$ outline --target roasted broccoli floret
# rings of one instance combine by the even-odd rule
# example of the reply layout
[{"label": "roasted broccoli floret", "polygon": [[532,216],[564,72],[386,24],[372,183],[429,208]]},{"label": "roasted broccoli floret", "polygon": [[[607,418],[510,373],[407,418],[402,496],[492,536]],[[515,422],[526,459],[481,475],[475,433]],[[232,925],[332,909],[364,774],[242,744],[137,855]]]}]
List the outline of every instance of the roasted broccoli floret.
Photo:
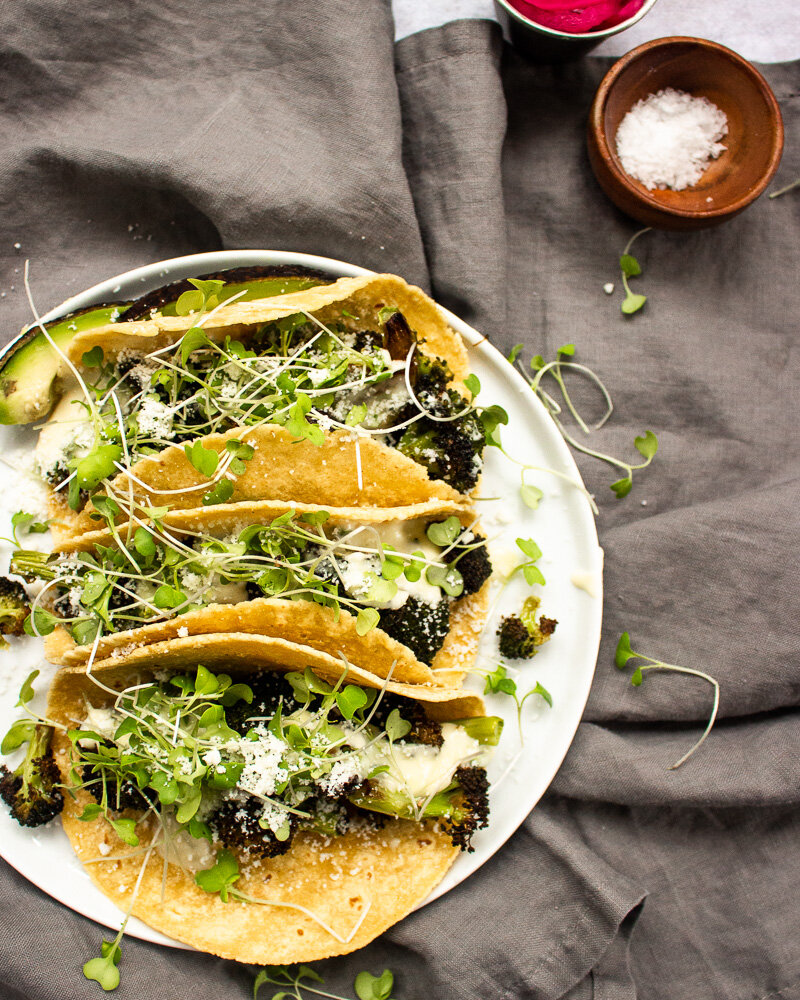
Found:
[{"label": "roasted broccoli floret", "polygon": [[445,561],[449,563],[456,562],[464,583],[463,595],[477,593],[492,573],[492,566],[485,543],[486,539],[481,536],[475,536],[469,544],[474,545],[480,544],[480,547],[472,548],[465,551],[457,547],[450,550],[444,557]]},{"label": "roasted broccoli floret", "polygon": [[0,577],[0,648],[3,648],[9,644],[1,637],[7,635],[22,635],[24,631],[24,623],[30,611],[26,593],[21,584],[6,577]]},{"label": "roasted broccoli floret", "polygon": [[[119,812],[128,809],[146,810],[152,801],[156,801],[157,793],[152,789],[141,791],[135,781],[126,778],[120,783],[110,769],[103,769],[102,765],[94,763],[85,763],[79,771],[86,791],[100,804],[105,803],[110,810]],[[115,746],[110,740],[104,740],[105,745],[109,747]]]},{"label": "roasted broccoli floret", "polygon": [[37,724],[29,741],[25,759],[13,773],[4,764],[0,769],[0,796],[9,806],[13,817],[23,826],[36,827],[48,822],[62,811],[64,803],[62,794],[58,786],[62,779],[53,754],[51,743],[54,728],[43,724]]},{"label": "roasted broccoli floret", "polygon": [[[471,838],[474,833],[487,825],[489,812],[488,793],[488,782],[485,769],[478,767],[460,766],[456,771],[448,788],[436,794],[428,800],[422,816],[440,821],[450,836],[454,845],[467,852],[472,852]],[[361,809],[406,818],[418,818],[406,793],[400,790],[392,790],[373,785],[373,787],[359,790],[350,797],[350,801]]]},{"label": "roasted broccoli floret", "polygon": [[524,603],[519,616],[508,616],[503,619],[497,631],[499,638],[499,647],[501,655],[509,659],[529,659],[537,652],[538,648],[552,636],[558,621],[541,615],[536,617],[540,602],[540,598],[531,595]]},{"label": "roasted broccoli floret", "polygon": [[499,639],[499,649],[502,656],[508,659],[527,659],[532,657],[536,651],[535,640],[528,630],[524,622],[516,615],[503,617],[497,632]]},{"label": "roasted broccoli floret", "polygon": [[393,638],[410,648],[416,657],[422,662],[430,665],[434,657],[442,646],[449,631],[450,623],[450,601],[443,599],[435,605],[426,604],[411,595],[400,608],[380,610],[380,628]]},{"label": "roasted broccoli floret", "polygon": [[481,767],[469,767],[461,766],[455,771],[454,780],[458,786],[460,800],[457,809],[445,827],[451,837],[452,843],[463,851],[470,853],[474,851],[471,840],[474,833],[488,825],[489,809],[489,786],[486,770]]},{"label": "roasted broccoli floret", "polygon": [[208,823],[216,838],[227,847],[238,849],[260,858],[276,857],[285,853],[289,850],[297,825],[297,820],[294,814],[286,812],[287,834],[284,839],[280,839],[269,829],[262,827],[259,821],[264,813],[264,803],[254,795],[243,795],[224,800],[209,818]]},{"label": "roasted broccoli floret", "polygon": [[[394,443],[399,451],[426,468],[432,478],[443,480],[461,493],[468,493],[476,485],[481,467],[481,457],[485,443],[485,432],[475,412],[470,412],[453,420],[442,421],[423,417],[409,426]],[[467,403],[463,397],[447,386],[453,375],[444,362],[417,353],[417,367],[413,389],[418,401],[425,410],[436,417],[449,417],[464,410]],[[412,401],[396,418],[398,424],[414,417],[420,411]]]},{"label": "roasted broccoli floret", "polygon": [[225,709],[226,721],[229,726],[243,736],[258,723],[247,720],[259,718],[271,718],[277,710],[279,703],[283,699],[284,713],[289,713],[300,707],[294,696],[292,688],[281,671],[264,671],[248,679],[248,685],[253,692],[253,699],[250,704],[243,698]]},{"label": "roasted broccoli floret", "polygon": [[405,742],[411,742],[440,747],[443,742],[441,723],[427,717],[422,704],[411,699],[385,692],[370,718],[370,723],[380,729],[385,728],[387,720],[392,711],[397,710],[403,720],[409,723],[412,727],[409,733],[403,738]]}]

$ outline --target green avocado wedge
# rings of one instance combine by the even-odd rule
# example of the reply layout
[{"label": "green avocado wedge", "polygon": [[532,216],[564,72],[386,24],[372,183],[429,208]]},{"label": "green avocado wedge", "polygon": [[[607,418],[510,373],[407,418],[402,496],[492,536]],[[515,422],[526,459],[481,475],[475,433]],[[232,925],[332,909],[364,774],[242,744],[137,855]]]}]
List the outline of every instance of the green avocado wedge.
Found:
[{"label": "green avocado wedge", "polygon": [[[27,424],[45,418],[55,402],[56,379],[66,368],[65,363],[38,327],[31,327],[20,336],[15,344],[10,345],[0,372],[0,424]],[[114,322],[127,303],[117,303],[92,307],[44,325],[54,344],[62,351],[77,333]]]}]

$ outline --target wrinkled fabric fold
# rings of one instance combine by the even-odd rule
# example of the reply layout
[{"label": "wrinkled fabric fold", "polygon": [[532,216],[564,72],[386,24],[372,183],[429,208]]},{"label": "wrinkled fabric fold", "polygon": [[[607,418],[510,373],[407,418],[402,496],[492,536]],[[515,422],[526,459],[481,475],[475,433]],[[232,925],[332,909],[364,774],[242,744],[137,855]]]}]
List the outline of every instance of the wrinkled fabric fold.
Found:
[{"label": "wrinkled fabric fold", "polygon": [[[319,964],[328,990],[350,996],[356,972],[392,967],[401,1000],[560,1000],[789,1000],[800,995],[800,914],[794,889],[800,875],[798,529],[800,450],[795,424],[800,394],[796,318],[800,314],[798,194],[760,201],[724,227],[695,234],[646,233],[635,246],[644,273],[634,281],[649,303],[630,320],[620,316],[619,254],[638,226],[608,204],[593,178],[584,151],[585,116],[608,61],[592,59],[561,67],[533,67],[502,43],[497,25],[459,21],[394,43],[389,5],[381,0],[249,4],[168,0],[64,8],[52,0],[10,0],[0,12],[0,188],[5,226],[0,252],[0,309],[5,340],[29,319],[21,291],[21,263],[30,256],[34,296],[41,310],[110,275],[150,261],[216,248],[256,247],[308,251],[403,275],[478,326],[503,352],[522,342],[522,361],[570,343],[607,384],[617,408],[592,445],[638,462],[632,439],[649,427],[659,436],[659,453],[621,502],[607,488],[619,473],[586,455],[576,459],[600,507],[597,530],[606,553],[604,637],[585,721],[548,795],[509,842],[470,879],[354,956]],[[18,1000],[81,1000],[98,994],[80,973],[82,962],[98,952],[102,929],[45,896],[3,863],[0,995]],[[128,938],[123,945],[121,1000],[166,996],[196,1000],[252,995],[253,969]],[[699,737],[710,712],[712,689],[698,678],[650,673],[636,689],[613,664],[620,632],[629,630],[635,650],[711,673],[721,684],[720,721],[698,753],[678,771],[667,770]],[[786,184],[799,174],[800,82],[797,63],[765,69],[781,103],[789,140],[778,180]],[[583,384],[574,396],[597,419],[599,399]],[[536,681],[536,661],[522,675]]]}]

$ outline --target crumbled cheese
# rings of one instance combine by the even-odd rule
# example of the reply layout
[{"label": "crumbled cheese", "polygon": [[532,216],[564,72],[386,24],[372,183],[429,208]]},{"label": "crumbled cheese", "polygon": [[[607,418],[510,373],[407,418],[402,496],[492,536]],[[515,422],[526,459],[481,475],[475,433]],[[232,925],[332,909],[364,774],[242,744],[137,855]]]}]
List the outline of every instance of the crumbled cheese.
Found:
[{"label": "crumbled cheese", "polygon": [[177,637],[184,638],[189,636],[189,630],[187,626],[180,626],[177,630]]},{"label": "crumbled cheese", "polygon": [[166,438],[170,436],[172,427],[172,422],[174,414],[172,409],[160,401],[156,396],[148,395],[142,401],[136,418],[139,433],[156,438]]},{"label": "crumbled cheese", "polygon": [[622,120],[616,135],[616,148],[625,172],[645,185],[648,190],[663,189],[682,190],[699,182],[711,159],[717,158],[726,148],[720,141],[728,132],[727,116],[708,99],[670,88],[666,88],[637,102]]}]

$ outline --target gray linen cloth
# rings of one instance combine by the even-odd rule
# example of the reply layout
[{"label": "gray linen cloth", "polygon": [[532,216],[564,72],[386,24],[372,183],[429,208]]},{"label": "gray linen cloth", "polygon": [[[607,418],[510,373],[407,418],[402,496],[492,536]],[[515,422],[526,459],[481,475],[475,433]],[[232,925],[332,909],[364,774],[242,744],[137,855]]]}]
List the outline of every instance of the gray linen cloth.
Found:
[{"label": "gray linen cloth", "polygon": [[[242,0],[138,0],[68,5],[52,0],[7,0],[0,8],[0,196],[3,206],[0,315],[7,338],[29,317],[21,291],[21,261],[30,256],[35,294],[42,309],[124,268],[195,251],[253,246],[310,251],[405,275],[484,331],[503,350],[518,342],[547,357],[568,340],[609,385],[618,406],[601,444],[613,453],[633,454],[632,438],[649,426],[658,434],[662,450],[625,501],[612,497],[610,469],[589,458],[578,462],[602,509],[597,524],[607,557],[604,639],[585,720],[549,793],[509,843],[467,883],[404,921],[361,953],[319,965],[330,990],[348,992],[359,969],[395,969],[397,998],[584,1000],[774,1000],[800,997],[798,634],[798,365],[795,324],[800,308],[800,193],[760,202],[722,228],[692,235],[646,234],[637,246],[648,305],[628,321],[602,284],[618,280],[616,257],[637,226],[607,203],[589,171],[582,134],[590,99],[608,63],[591,59],[559,70],[532,66],[504,47],[494,24],[461,21],[393,43],[389,5],[373,0],[252,4]],[[102,929],[46,897],[5,865],[1,866],[0,996],[9,1000],[59,1000],[99,996],[79,968],[97,949]],[[207,1000],[250,996],[253,970],[209,957],[126,940],[118,997]],[[722,684],[720,721],[703,749],[679,771],[666,770],[698,737],[710,709],[709,686],[688,677],[650,674],[638,690],[612,666],[616,638],[625,628],[640,651],[712,673]],[[788,141],[779,181],[800,175],[798,69],[795,63],[765,70],[784,108]]]}]

